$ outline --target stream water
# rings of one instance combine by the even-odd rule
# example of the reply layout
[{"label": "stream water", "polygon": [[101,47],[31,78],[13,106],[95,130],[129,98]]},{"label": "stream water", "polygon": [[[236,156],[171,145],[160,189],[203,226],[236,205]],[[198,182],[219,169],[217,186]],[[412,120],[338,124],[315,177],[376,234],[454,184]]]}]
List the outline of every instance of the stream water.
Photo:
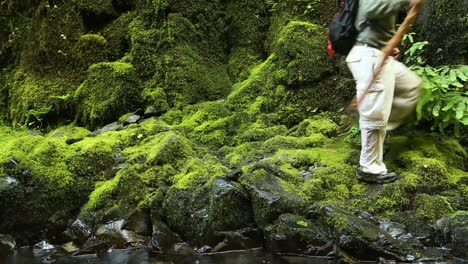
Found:
[{"label": "stream water", "polygon": [[146,248],[140,248],[124,250],[113,250],[105,253],[72,257],[60,257],[55,254],[53,250],[37,250],[26,248],[15,251],[15,256],[11,256],[6,262],[6,264],[85,264],[332,264],[336,263],[335,259],[320,257],[282,256],[274,255],[267,253],[260,249],[247,251],[235,252],[229,252],[221,254],[194,256],[170,255],[163,255],[152,252]]}]

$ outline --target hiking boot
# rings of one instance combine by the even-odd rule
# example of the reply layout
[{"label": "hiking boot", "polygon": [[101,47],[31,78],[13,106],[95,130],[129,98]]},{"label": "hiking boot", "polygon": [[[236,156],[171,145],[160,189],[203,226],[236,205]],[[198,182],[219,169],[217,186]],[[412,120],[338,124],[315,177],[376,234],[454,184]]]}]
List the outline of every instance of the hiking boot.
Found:
[{"label": "hiking boot", "polygon": [[358,168],[356,172],[356,177],[357,175],[358,180],[367,182],[371,183],[382,184],[394,182],[397,178],[398,176],[395,172],[378,174],[367,173],[361,170],[363,169],[359,168]]}]

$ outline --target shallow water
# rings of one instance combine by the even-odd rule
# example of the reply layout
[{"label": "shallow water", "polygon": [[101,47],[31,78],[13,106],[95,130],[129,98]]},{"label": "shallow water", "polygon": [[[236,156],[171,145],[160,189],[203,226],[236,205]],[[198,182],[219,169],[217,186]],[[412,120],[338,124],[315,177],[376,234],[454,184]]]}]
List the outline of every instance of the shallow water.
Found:
[{"label": "shallow water", "polygon": [[6,264],[86,264],[106,264],[110,263],[115,264],[333,264],[337,262],[332,258],[314,257],[286,256],[279,256],[266,253],[262,249],[247,251],[222,253],[221,254],[197,256],[163,255],[152,252],[146,248],[137,248],[139,249],[117,250],[113,250],[105,253],[72,257],[49,257],[55,252],[52,250],[40,250],[22,249],[18,250],[14,256],[7,260]]}]

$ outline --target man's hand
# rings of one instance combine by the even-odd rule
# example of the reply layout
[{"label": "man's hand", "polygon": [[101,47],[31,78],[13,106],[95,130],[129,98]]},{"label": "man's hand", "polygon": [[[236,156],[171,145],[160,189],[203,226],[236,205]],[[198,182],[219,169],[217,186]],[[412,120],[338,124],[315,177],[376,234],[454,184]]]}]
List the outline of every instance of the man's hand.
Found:
[{"label": "man's hand", "polygon": [[391,56],[395,58],[396,59],[398,59],[400,55],[400,49],[398,48],[394,48],[392,51],[392,52]]}]

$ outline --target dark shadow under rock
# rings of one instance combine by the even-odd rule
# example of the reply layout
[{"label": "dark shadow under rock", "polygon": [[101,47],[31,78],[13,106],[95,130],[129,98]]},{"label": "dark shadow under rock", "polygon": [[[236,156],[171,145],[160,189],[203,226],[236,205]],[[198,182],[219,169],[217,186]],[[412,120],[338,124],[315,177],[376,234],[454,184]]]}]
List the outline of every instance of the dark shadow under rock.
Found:
[{"label": "dark shadow under rock", "polygon": [[275,223],[265,228],[265,236],[267,248],[273,252],[279,253],[300,254],[304,254],[316,256],[326,256],[334,251],[334,246],[333,235],[330,235],[327,229],[320,226],[312,222],[301,216],[290,214],[282,214]]}]

